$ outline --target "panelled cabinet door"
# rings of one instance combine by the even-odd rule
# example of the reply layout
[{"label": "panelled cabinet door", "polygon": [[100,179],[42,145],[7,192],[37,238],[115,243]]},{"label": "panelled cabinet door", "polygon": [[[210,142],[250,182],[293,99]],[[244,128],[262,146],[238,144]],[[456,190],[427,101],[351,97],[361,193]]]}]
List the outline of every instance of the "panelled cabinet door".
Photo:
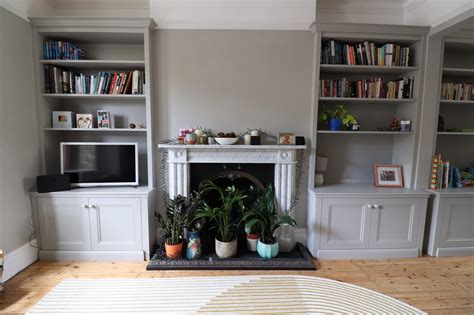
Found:
[{"label": "panelled cabinet door", "polygon": [[37,203],[38,217],[40,229],[41,250],[57,250],[72,251],[91,250],[91,244],[89,222],[88,198],[37,198]]},{"label": "panelled cabinet door", "polygon": [[417,248],[417,235],[421,205],[420,200],[408,198],[388,198],[374,200],[373,205],[375,206],[371,210],[370,248]]},{"label": "panelled cabinet door", "polygon": [[130,251],[142,249],[141,215],[140,198],[89,198],[89,202],[91,206],[91,228],[92,250]]},{"label": "panelled cabinet door", "polygon": [[322,208],[322,224],[319,228],[321,231],[321,249],[363,249],[368,247],[369,226],[370,216],[369,208],[370,200],[361,198],[324,198]]},{"label": "panelled cabinet door", "polygon": [[442,200],[440,207],[442,210],[440,240],[440,247],[474,247],[474,197],[458,198],[451,198],[447,197]]}]

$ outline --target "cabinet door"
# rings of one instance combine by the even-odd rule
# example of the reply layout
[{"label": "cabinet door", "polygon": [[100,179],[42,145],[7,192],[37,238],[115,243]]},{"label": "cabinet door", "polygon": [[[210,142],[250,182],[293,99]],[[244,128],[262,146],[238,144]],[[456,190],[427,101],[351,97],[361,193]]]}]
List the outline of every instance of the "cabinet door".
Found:
[{"label": "cabinet door", "polygon": [[370,213],[368,211],[368,205],[371,200],[359,198],[324,198],[322,208],[322,223],[320,227],[321,231],[321,249],[363,249],[368,247],[368,242]]},{"label": "cabinet door", "polygon": [[371,210],[370,248],[417,248],[417,243],[418,226],[421,207],[421,203],[418,199],[408,198],[392,198],[374,200],[373,205],[375,206]]},{"label": "cabinet door", "polygon": [[87,198],[55,198],[37,198],[37,203],[38,217],[42,250],[61,250],[69,251],[91,250],[91,245],[89,222],[89,211],[87,207],[88,203]]},{"label": "cabinet door", "polygon": [[140,198],[89,198],[89,202],[91,206],[91,226],[92,250],[130,251],[142,249],[141,212],[140,209]]},{"label": "cabinet door", "polygon": [[442,200],[441,206],[443,215],[441,219],[442,221],[440,235],[440,247],[474,247],[474,197],[458,198],[451,198],[447,197]]}]

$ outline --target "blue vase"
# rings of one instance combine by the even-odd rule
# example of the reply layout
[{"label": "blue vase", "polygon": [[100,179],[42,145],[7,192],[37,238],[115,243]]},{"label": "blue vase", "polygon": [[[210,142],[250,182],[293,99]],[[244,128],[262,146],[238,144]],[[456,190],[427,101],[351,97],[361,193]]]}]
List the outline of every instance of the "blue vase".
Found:
[{"label": "blue vase", "polygon": [[199,258],[201,255],[201,242],[200,233],[195,231],[190,231],[188,234],[188,238],[186,252],[186,258],[188,259],[192,259]]},{"label": "blue vase", "polygon": [[260,257],[264,258],[265,259],[270,259],[277,256],[279,252],[279,245],[277,241],[273,244],[266,244],[262,242],[259,240],[257,244],[257,251]]},{"label": "blue vase", "polygon": [[337,118],[333,118],[329,119],[329,130],[334,131],[340,131],[342,128],[342,120]]}]

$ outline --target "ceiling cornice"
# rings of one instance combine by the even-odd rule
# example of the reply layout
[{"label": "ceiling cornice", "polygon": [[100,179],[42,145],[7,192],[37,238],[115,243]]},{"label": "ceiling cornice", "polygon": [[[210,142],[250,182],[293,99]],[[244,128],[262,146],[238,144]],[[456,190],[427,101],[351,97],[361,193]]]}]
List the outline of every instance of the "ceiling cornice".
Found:
[{"label": "ceiling cornice", "polygon": [[63,9],[61,10],[69,9],[73,10],[82,9],[101,9],[124,10],[145,10],[150,8],[150,0],[55,0],[55,5],[56,9]]},{"label": "ceiling cornice", "polygon": [[371,15],[375,14],[390,15],[403,15],[405,11],[405,1],[389,1],[367,0],[318,0],[317,5],[317,14],[322,14],[326,13],[333,14],[346,14]]}]

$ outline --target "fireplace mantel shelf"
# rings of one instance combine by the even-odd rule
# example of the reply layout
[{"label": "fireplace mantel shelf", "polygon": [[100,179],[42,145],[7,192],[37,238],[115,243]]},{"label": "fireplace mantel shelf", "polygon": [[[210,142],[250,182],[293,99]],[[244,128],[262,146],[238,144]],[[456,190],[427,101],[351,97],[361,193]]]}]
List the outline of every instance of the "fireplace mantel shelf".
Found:
[{"label": "fireplace mantel shelf", "polygon": [[197,149],[202,150],[200,149],[219,150],[256,150],[254,151],[263,150],[292,150],[305,149],[308,147],[305,145],[238,145],[240,144],[232,145],[192,145],[170,144],[159,144],[158,147],[165,149],[185,149],[190,150]]}]

